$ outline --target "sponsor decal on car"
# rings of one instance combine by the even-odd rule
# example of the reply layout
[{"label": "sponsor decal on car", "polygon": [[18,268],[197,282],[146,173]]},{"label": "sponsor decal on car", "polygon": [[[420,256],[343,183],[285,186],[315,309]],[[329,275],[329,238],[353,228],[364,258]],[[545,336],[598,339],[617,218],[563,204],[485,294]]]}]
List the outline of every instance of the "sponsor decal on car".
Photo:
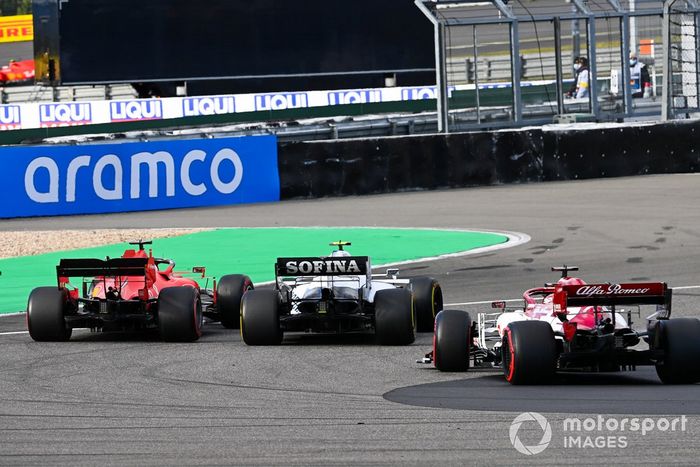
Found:
[{"label": "sponsor decal on car", "polygon": [[278,258],[277,263],[277,271],[279,275],[297,276],[300,275],[363,275],[367,273],[368,257],[351,257],[314,258]]},{"label": "sponsor decal on car", "polygon": [[608,285],[597,285],[583,286],[576,290],[576,295],[580,296],[584,296],[615,295],[632,295],[645,294],[652,290],[648,287],[634,288],[626,288],[619,284],[610,284]]}]

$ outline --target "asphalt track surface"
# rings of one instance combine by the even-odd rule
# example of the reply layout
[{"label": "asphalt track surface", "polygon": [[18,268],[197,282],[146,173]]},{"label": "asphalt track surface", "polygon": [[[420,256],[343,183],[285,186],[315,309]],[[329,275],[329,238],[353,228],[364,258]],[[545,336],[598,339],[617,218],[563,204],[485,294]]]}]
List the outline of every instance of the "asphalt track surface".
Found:
[{"label": "asphalt track surface", "polygon": [[0,65],[6,65],[12,60],[18,61],[32,59],[33,57],[33,41],[24,41],[26,42],[4,43],[0,44]]},{"label": "asphalt track surface", "polygon": [[[0,464],[263,465],[396,464],[602,464],[675,463],[696,464],[700,450],[700,386],[667,387],[659,384],[652,369],[641,368],[635,373],[564,376],[550,386],[509,387],[496,370],[479,370],[464,374],[442,373],[414,361],[431,348],[431,335],[422,333],[410,347],[377,347],[370,338],[307,336],[289,337],[281,347],[245,347],[237,333],[212,324],[197,344],[164,344],[154,336],[76,332],[71,343],[35,343],[25,334],[2,334],[23,331],[22,317],[0,318]],[[700,175],[674,175],[561,183],[550,183],[289,202],[276,204],[119,215],[2,221],[2,230],[115,227],[345,225],[464,228],[524,232],[532,237],[531,242],[511,249],[406,266],[404,274],[430,274],[441,280],[447,304],[517,298],[524,289],[551,280],[550,265],[577,264],[588,281],[663,280],[675,287],[700,286]],[[564,448],[562,421],[568,417],[687,416],[686,431],[626,432],[627,448]],[[526,456],[515,451],[508,436],[512,420],[523,411],[542,412],[552,425],[551,445],[539,455]],[[678,288],[674,296],[674,316],[694,316],[700,311],[700,288]],[[533,422],[518,433],[525,445],[538,443],[543,434]],[[451,307],[487,311],[488,305]]]}]

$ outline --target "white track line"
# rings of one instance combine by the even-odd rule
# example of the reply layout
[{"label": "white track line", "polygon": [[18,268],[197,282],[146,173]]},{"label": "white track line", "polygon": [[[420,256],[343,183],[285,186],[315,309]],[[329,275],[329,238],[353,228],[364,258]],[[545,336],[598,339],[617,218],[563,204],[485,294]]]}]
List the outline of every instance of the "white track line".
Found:
[{"label": "white track line", "polygon": [[434,261],[442,259],[466,256],[489,252],[518,246],[527,243],[531,240],[530,236],[526,234],[518,232],[488,230],[456,229],[451,229],[429,228],[415,229],[405,228],[405,230],[429,230],[448,231],[465,232],[488,233],[502,235],[508,237],[507,241],[499,244],[453,253],[451,253],[429,257],[420,258],[413,260],[400,261],[396,262],[373,266],[373,268],[377,268],[401,265],[420,263],[428,261]]},{"label": "white track line", "polygon": [[[531,237],[524,233],[518,232],[484,229],[434,228],[436,227],[419,227],[421,228],[409,227],[341,226],[307,226],[303,227],[295,226],[280,226],[278,227],[262,227],[254,229],[312,229],[316,228],[335,229],[362,229],[385,230],[435,231],[462,232],[495,234],[507,237],[507,241],[499,244],[467,250],[459,252],[395,262],[376,265],[372,265],[373,269],[393,266],[419,263],[449,258],[459,257],[489,252],[518,246],[527,243],[531,241]],[[263,285],[274,284],[274,281],[260,282],[259,285]],[[241,229],[253,229],[251,228],[238,228]]]},{"label": "white track line", "polygon": [[14,332],[4,332],[0,333],[0,336],[9,335],[13,335],[28,334],[28,331],[18,331]]},{"label": "white track line", "polygon": [[696,289],[700,288],[700,285],[696,285],[692,286],[689,286],[673,287],[672,290],[681,290]]},{"label": "white track line", "polygon": [[[334,227],[309,226],[308,228],[335,228],[358,229],[362,228],[367,229],[406,230],[425,230],[463,232],[488,233],[502,235],[508,237],[507,241],[499,244],[453,253],[402,261],[376,265],[371,265],[372,269],[434,261],[442,259],[466,256],[489,252],[518,246],[527,243],[531,241],[531,237],[525,233],[506,231],[478,229],[426,228],[390,227],[360,227],[356,226]],[[259,282],[255,284],[261,286],[274,284],[274,281]],[[286,228],[303,228],[302,227],[269,227],[269,229]]]},{"label": "white track line", "polygon": [[18,312],[16,313],[0,314],[0,318],[14,317],[23,315],[26,313],[24,312]]}]

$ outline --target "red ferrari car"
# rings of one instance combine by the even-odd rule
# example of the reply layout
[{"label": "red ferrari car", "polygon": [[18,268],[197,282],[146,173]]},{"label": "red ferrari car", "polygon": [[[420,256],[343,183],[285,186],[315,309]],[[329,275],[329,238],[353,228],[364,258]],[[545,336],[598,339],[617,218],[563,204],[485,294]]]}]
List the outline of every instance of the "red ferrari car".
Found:
[{"label": "red ferrari car", "polygon": [[[475,323],[466,311],[444,310],[436,315],[433,352],[424,359],[443,371],[467,371],[473,361],[474,366],[501,366],[506,380],[512,384],[535,384],[550,381],[555,372],[578,371],[592,372],[634,370],[641,365],[654,365],[661,381],[668,384],[700,382],[700,320],[693,317],[671,319],[672,291],[665,283],[656,282],[638,283],[602,283],[590,284],[567,274],[579,268],[563,266],[551,269],[563,273],[558,282],[525,291],[523,307],[505,308],[505,302],[494,302],[492,307],[502,309],[497,313],[479,313]],[[645,320],[645,329],[633,329],[633,317],[641,317],[641,307],[652,306]]]},{"label": "red ferrari car", "polygon": [[23,84],[34,80],[35,76],[35,67],[34,60],[24,60],[20,61],[12,61],[7,65],[0,67],[0,84],[4,85],[11,84]]},{"label": "red ferrari car", "polygon": [[[175,264],[172,260],[153,257],[152,252],[143,248],[152,242],[133,242],[139,249],[127,249],[121,257],[112,259],[62,259],[57,267],[58,286],[36,288],[30,293],[27,309],[27,324],[30,335],[35,341],[65,341],[71,338],[73,328],[89,328],[95,330],[157,329],[164,341],[194,341],[200,337],[204,317],[220,322],[227,328],[238,328],[240,320],[240,304],[243,295],[254,287],[250,278],[244,275],[226,275],[212,282],[212,289],[201,288],[197,282],[174,271]],[[82,277],[82,290],[70,283],[70,278]],[[195,267],[192,272],[205,277],[205,267]]]}]

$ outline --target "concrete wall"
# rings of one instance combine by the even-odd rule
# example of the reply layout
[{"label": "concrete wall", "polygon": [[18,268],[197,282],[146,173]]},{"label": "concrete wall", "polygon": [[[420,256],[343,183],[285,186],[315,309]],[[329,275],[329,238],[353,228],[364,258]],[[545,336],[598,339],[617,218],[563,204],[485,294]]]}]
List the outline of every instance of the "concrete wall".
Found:
[{"label": "concrete wall", "polygon": [[487,132],[298,143],[281,143],[278,148],[282,199],[386,193],[399,191],[560,180],[568,180],[651,174],[696,172],[700,166],[700,122],[690,121],[637,126],[621,125],[595,126],[579,129],[552,126],[541,128]]}]

